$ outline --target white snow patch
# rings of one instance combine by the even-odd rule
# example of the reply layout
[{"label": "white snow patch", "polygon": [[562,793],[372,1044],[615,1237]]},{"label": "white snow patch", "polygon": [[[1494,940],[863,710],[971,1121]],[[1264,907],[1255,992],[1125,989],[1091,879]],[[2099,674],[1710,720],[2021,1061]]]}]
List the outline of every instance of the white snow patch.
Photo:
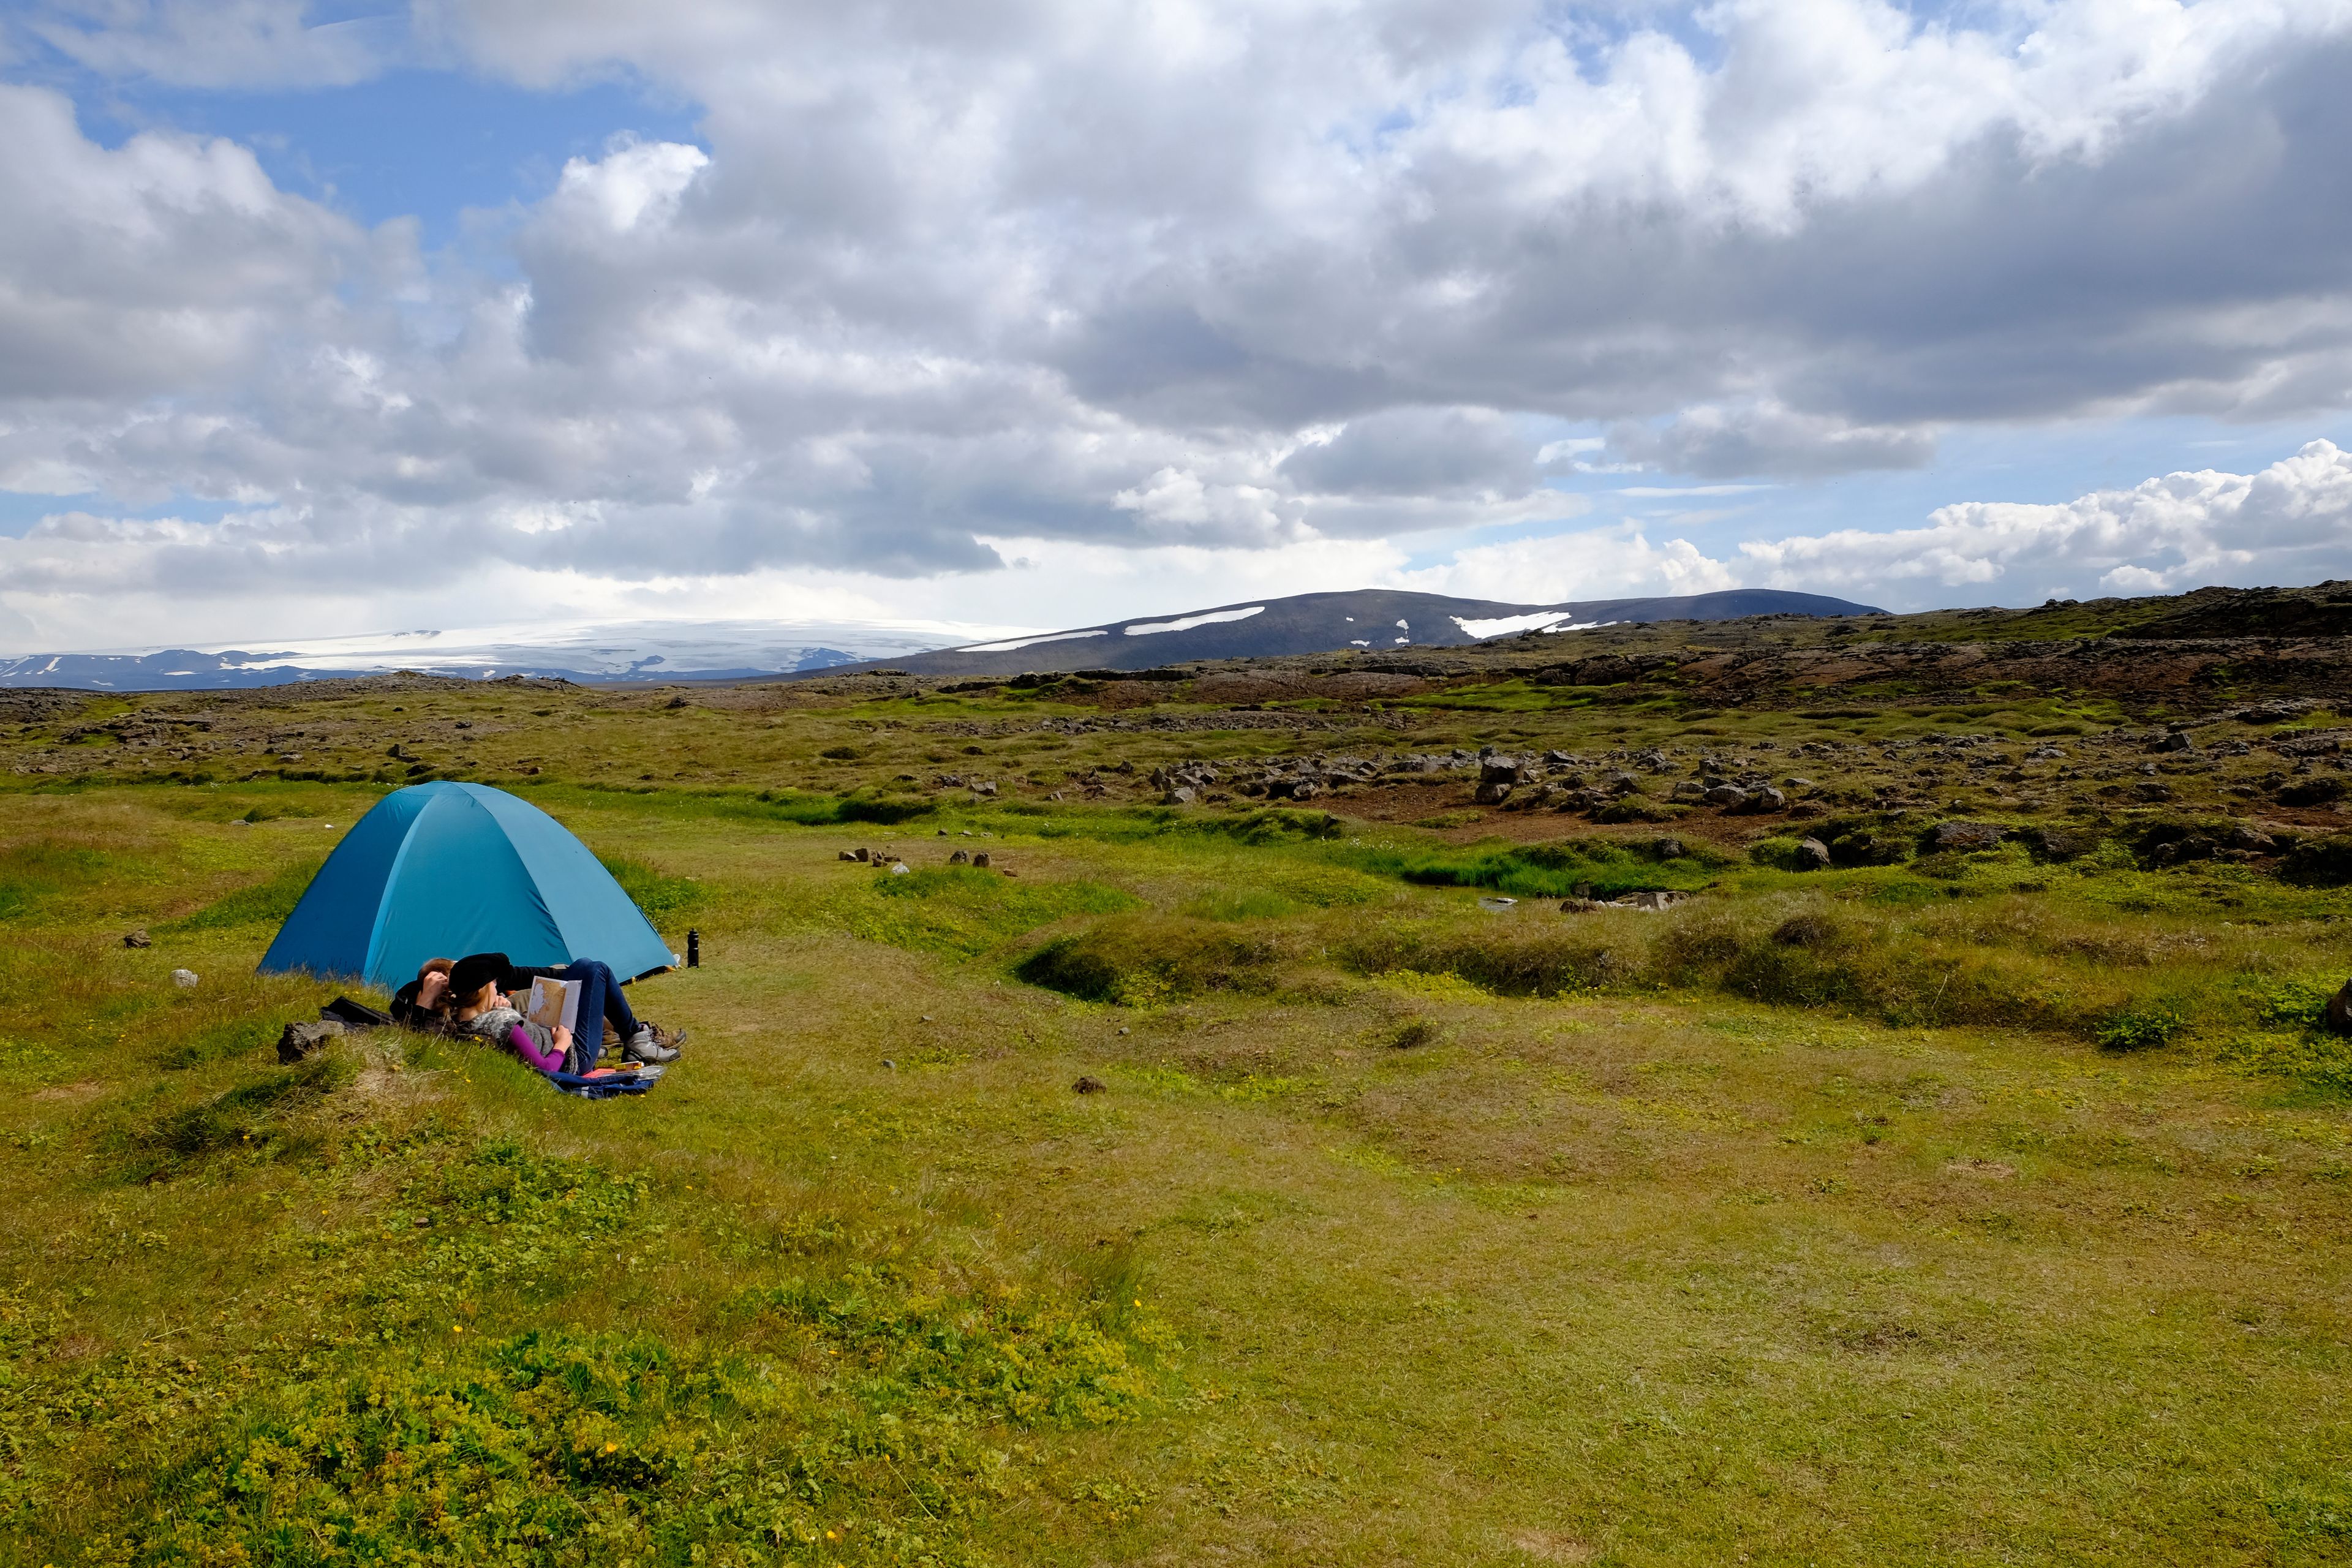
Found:
[{"label": "white snow patch", "polygon": [[1186,630],[1203,625],[1238,621],[1263,613],[1264,605],[1244,608],[1204,613],[1165,622],[1131,624],[1125,628],[1126,635],[1132,636]]},{"label": "white snow patch", "polygon": [[1612,620],[1551,626],[1544,628],[1547,635],[1599,628],[1624,623]]},{"label": "white snow patch", "polygon": [[1543,627],[1548,627],[1569,617],[1567,612],[1539,612],[1520,616],[1489,618],[1451,617],[1465,635],[1481,639]]},{"label": "white snow patch", "polygon": [[952,651],[969,653],[1011,651],[1041,644],[1097,637],[1108,635],[1104,629],[1056,633],[979,645],[971,645]]},{"label": "white snow patch", "polygon": [[1401,629],[1409,631],[1409,623],[1404,619],[1400,619],[1396,622],[1396,626]]},{"label": "white snow patch", "polygon": [[1370,639],[1350,639],[1350,646],[1360,647],[1370,647]]}]

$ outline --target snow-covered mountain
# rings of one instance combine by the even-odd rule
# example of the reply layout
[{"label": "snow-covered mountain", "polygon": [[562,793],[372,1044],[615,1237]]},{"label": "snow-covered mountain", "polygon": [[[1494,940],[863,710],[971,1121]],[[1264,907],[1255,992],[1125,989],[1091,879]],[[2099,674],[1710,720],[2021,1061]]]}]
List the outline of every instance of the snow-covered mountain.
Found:
[{"label": "snow-covered mountain", "polygon": [[0,658],[0,686],[134,690],[241,688],[404,669],[477,679],[527,675],[611,683],[795,676],[838,668],[885,667],[930,674],[1001,674],[1097,668],[1128,669],[1203,659],[1461,645],[1531,629],[1560,630],[1615,621],[1719,620],[1777,613],[1832,616],[1875,613],[1846,600],[1769,590],[1737,590],[1690,596],[1622,599],[1535,606],[1381,589],[1281,597],[1058,631],[940,623],[648,622],[619,626],[549,626],[530,632],[432,630],[277,642],[232,650],[136,649]]},{"label": "snow-covered mountain", "polygon": [[1772,590],[1740,589],[1699,595],[1527,605],[1389,590],[1364,590],[1271,598],[1173,615],[1114,622],[1082,628],[999,637],[906,658],[894,656],[868,663],[919,674],[1003,675],[1094,668],[1134,669],[1200,660],[1324,653],[1350,648],[1391,652],[1413,647],[1456,647],[1528,630],[1564,631],[1618,622],[1736,619],[1762,615],[1852,616],[1884,613],[1871,606],[1825,596]]},{"label": "snow-covered mountain", "polygon": [[531,632],[426,630],[336,638],[275,641],[233,650],[136,649],[0,658],[0,686],[124,689],[217,689],[275,685],[308,679],[406,669],[483,679],[521,674],[600,683],[752,677],[804,671],[907,655],[977,637],[1003,636],[1008,628],[950,623],[799,623],[730,621],[698,623],[652,622],[616,626],[548,626]]}]

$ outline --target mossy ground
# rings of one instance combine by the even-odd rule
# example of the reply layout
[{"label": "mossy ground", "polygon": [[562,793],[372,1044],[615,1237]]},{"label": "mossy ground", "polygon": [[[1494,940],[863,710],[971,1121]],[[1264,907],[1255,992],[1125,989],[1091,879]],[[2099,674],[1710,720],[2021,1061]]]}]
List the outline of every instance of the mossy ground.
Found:
[{"label": "mossy ground", "polygon": [[[1805,874],[1774,868],[1785,825],[1413,828],[1334,810],[1173,809],[1064,785],[1114,765],[1299,746],[1286,731],[1040,732],[1034,694],[815,701],[758,711],[479,689],[271,707],[240,779],[173,785],[122,757],[0,792],[0,1053],[16,1089],[0,1113],[0,1563],[2322,1563],[2350,1553],[2352,1061],[2317,1014],[2347,969],[2352,894],[2248,864],[2150,865],[2136,816],[2076,817],[2094,842],[2059,861],[2019,845]],[[673,942],[701,931],[705,967],[642,983],[639,1010],[694,1033],[687,1059],[642,1100],[566,1100],[510,1060],[391,1036],[351,1039],[313,1067],[279,1068],[269,1042],[335,988],[251,971],[309,870],[375,797],[386,726],[463,721],[476,775],[526,792],[603,854]],[[1520,689],[1413,721],[1341,713],[1306,745],[1694,745],[1882,729],[2113,724],[2061,700],[1863,719],[1528,703]],[[1697,890],[1682,909],[1561,915],[1549,898],[1578,884]],[[1003,797],[929,787],[939,769],[988,768]],[[854,846],[903,855],[904,878],[837,858]],[[990,850],[989,871],[948,868],[951,848]]]}]

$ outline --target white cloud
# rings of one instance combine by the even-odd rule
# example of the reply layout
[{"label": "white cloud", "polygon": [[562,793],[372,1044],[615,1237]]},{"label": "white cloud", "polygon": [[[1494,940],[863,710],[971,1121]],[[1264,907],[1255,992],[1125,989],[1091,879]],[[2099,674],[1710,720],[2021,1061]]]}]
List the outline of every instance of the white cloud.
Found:
[{"label": "white cloud", "polygon": [[1754,585],[1817,587],[1823,592],[1880,587],[1916,600],[1924,589],[1977,587],[2028,595],[2042,592],[2141,594],[2221,583],[2310,581],[2352,571],[2352,454],[2323,439],[2257,473],[2178,472],[2122,490],[2099,491],[2063,504],[1969,502],[1937,509],[1925,527],[1874,534],[1855,531],[1741,544],[1737,570]]},{"label": "white cloud", "polygon": [[[1948,508],[1927,528],[1699,548],[1696,518],[1478,545],[1412,573],[1403,542],[1489,526],[1555,527],[1590,504],[1548,489],[1548,474],[1645,467],[1694,494],[1927,464],[1953,424],[2164,412],[2328,417],[2352,398],[2352,4],[2345,0],[2060,0],[1930,21],[1876,0],[1771,0],[1569,13],[1528,0],[1225,0],[625,4],[423,0],[402,29],[320,27],[296,0],[60,0],[2,23],[115,79],[320,87],[425,59],[541,88],[625,75],[700,105],[696,143],[618,137],[513,211],[485,261],[417,255],[408,224],[369,230],[276,187],[247,147],[155,131],[102,147],[49,90],[0,88],[0,483],[89,509],[0,547],[14,601],[60,629],[111,594],[191,626],[257,584],[278,604],[348,605],[397,579],[425,596],[488,564],[533,574],[560,554],[562,591],[601,614],[662,583],[717,595],[791,574],[850,601],[1036,597],[1048,614],[969,617],[1070,625],[1073,593],[1137,612],[1389,577],[1519,602],[1773,582],[1952,589],[2099,574],[2112,586],[2250,571],[2286,579],[2329,552],[2251,498],[2222,525],[2153,545],[2157,501],[2067,525]],[[223,521],[108,522],[180,499],[234,509]]]},{"label": "white cloud", "polygon": [[1905,610],[1953,602],[2027,604],[2043,597],[2176,592],[2198,585],[2309,582],[2352,575],[2352,453],[2318,440],[2258,473],[2181,472],[2055,504],[1970,501],[1937,509],[1923,526],[1879,532],[1854,530],[1742,542],[1725,555],[1710,555],[1684,537],[1654,544],[1642,528],[1622,527],[1516,540],[1465,549],[1440,565],[1390,575],[1398,585],[1508,602],[1551,603],[1644,594],[1681,595],[1744,585],[1822,592]]},{"label": "white cloud", "polygon": [[219,88],[321,87],[356,82],[375,75],[403,49],[402,26],[390,14],[311,25],[308,0],[59,0],[45,5],[31,0],[17,24],[58,52],[110,76],[146,78],[184,86]]}]

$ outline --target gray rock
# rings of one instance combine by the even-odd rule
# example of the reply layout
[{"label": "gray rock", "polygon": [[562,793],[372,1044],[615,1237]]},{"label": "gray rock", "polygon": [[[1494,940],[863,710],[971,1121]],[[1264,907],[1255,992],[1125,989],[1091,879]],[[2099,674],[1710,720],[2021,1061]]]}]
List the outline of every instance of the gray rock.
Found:
[{"label": "gray rock", "polygon": [[2340,1035],[2352,1035],[2352,981],[2348,981],[2328,1003],[2325,1011],[2325,1020],[2328,1028]]},{"label": "gray rock", "polygon": [[1180,785],[1168,790],[1163,796],[1162,804],[1180,805],[1193,804],[1197,797],[1195,790],[1187,785]]},{"label": "gray rock", "polygon": [[1828,870],[1832,865],[1832,857],[1828,847],[1818,838],[1809,837],[1801,842],[1794,858],[1795,868],[1801,871]]},{"label": "gray rock", "polygon": [[1685,781],[1675,785],[1671,795],[1672,799],[1678,802],[1698,802],[1704,799],[1706,793],[1706,786],[1696,781]]},{"label": "gray rock", "polygon": [[121,938],[121,945],[127,949],[145,949],[152,946],[152,939],[144,929],[141,927],[127,933]]},{"label": "gray rock", "polygon": [[195,973],[184,968],[175,968],[171,974],[171,978],[175,986],[184,989],[194,989],[200,984],[200,978]]},{"label": "gray rock", "polygon": [[278,1058],[281,1064],[290,1064],[300,1061],[345,1032],[345,1026],[341,1021],[333,1019],[289,1023],[285,1026],[278,1045]]},{"label": "gray rock", "polygon": [[1928,846],[1936,851],[1991,849],[2002,841],[2005,831],[1997,826],[1962,821],[1948,821],[1938,825],[1928,833]]},{"label": "gray rock", "polygon": [[1498,805],[1507,800],[1512,792],[1512,786],[1508,782],[1481,782],[1475,790],[1473,798],[1475,804],[1485,805]]},{"label": "gray rock", "polygon": [[1502,754],[1482,759],[1480,773],[1482,783],[1492,784],[1515,784],[1521,782],[1521,769],[1517,759]]},{"label": "gray rock", "polygon": [[1748,809],[1763,814],[1785,810],[1788,805],[1788,798],[1784,792],[1774,786],[1766,785],[1754,792],[1748,803]]},{"label": "gray rock", "polygon": [[863,851],[843,850],[838,853],[838,859],[846,862],[856,862],[865,859],[865,855]]},{"label": "gray rock", "polygon": [[950,866],[970,865],[971,860],[971,855],[965,850],[958,848],[950,856],[949,861]]},{"label": "gray rock", "polygon": [[981,851],[972,855],[971,864],[977,868],[987,868],[992,865],[990,852]]},{"label": "gray rock", "polygon": [[1706,805],[1727,810],[1741,807],[1748,802],[1748,791],[1731,784],[1719,784],[1705,790],[1702,798]]}]

